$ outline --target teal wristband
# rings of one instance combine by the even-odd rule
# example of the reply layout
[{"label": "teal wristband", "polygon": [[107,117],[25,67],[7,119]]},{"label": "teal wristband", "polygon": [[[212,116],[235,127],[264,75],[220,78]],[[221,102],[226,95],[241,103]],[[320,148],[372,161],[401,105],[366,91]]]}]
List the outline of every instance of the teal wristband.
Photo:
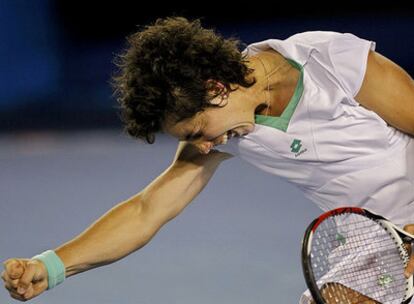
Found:
[{"label": "teal wristband", "polygon": [[48,250],[31,258],[34,259],[39,260],[44,263],[48,273],[48,288],[46,289],[51,289],[60,284],[64,281],[65,277],[65,267],[62,261],[56,254],[53,250]]}]

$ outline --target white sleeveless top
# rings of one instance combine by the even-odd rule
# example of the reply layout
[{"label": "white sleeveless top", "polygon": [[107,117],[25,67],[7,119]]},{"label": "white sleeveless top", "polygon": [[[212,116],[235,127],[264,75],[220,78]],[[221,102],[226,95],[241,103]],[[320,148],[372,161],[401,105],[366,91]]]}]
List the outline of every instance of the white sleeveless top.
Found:
[{"label": "white sleeveless top", "polygon": [[361,39],[351,34],[343,34],[332,32],[304,32],[283,40],[271,39],[249,45],[244,52],[250,55],[269,49],[274,49],[288,59],[301,73],[296,90],[286,109],[280,117],[256,116],[255,131],[241,138],[231,138],[227,144],[215,148],[240,157],[255,166],[267,172],[281,177],[299,187],[308,198],[325,210],[347,205],[352,205],[367,208],[388,218],[397,224],[401,225],[414,222],[414,138],[390,126],[378,115],[360,105],[354,98],[362,83],[366,67],[368,52],[375,49],[375,42]]}]

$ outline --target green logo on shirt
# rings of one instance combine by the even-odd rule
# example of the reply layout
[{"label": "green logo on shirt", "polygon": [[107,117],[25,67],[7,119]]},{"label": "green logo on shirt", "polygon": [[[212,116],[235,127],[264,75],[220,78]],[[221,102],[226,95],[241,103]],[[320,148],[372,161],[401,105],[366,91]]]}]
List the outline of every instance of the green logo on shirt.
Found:
[{"label": "green logo on shirt", "polygon": [[302,146],[301,142],[302,141],[298,139],[294,139],[290,147],[291,147],[291,152],[295,153],[299,152]]},{"label": "green logo on shirt", "polygon": [[295,157],[296,158],[300,156],[304,153],[308,151],[307,148],[303,148],[302,143],[302,141],[298,139],[294,139],[291,144],[290,149],[291,147],[291,152],[294,153]]}]

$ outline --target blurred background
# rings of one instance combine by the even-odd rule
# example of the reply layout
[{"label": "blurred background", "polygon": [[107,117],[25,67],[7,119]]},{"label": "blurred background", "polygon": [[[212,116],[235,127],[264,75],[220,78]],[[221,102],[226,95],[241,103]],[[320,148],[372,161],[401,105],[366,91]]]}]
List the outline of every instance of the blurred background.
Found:
[{"label": "blurred background", "polygon": [[71,0],[52,1],[48,0],[25,1],[17,0],[2,0],[0,10],[1,59],[0,80],[0,131],[14,131],[24,129],[61,129],[106,128],[119,127],[120,123],[113,108],[115,104],[108,83],[114,68],[113,57],[123,49],[126,36],[134,32],[138,25],[145,25],[159,17],[181,15],[191,18],[202,18],[204,26],[215,28],[225,36],[236,36],[246,43],[272,38],[283,39],[298,32],[312,30],[328,30],[352,33],[377,42],[378,51],[394,60],[412,74],[414,67],[412,57],[414,46],[414,12],[408,8],[376,7],[364,10],[352,10],[352,3],[345,7],[318,7],[313,4],[289,5],[242,5],[237,9],[228,3],[228,8],[220,7],[221,3],[187,6],[183,8],[174,2],[158,5],[125,0],[96,2]]},{"label": "blurred background", "polygon": [[[378,6],[355,10],[361,5],[347,1],[346,5],[318,6],[314,3],[232,4],[228,2],[203,2],[185,6],[175,2],[163,3],[132,1],[0,0],[0,261],[13,257],[29,257],[49,248],[54,248],[77,235],[111,207],[142,189],[170,164],[177,142],[166,136],[160,136],[152,147],[123,135],[109,81],[114,70],[113,59],[125,46],[125,37],[135,31],[138,25],[145,25],[159,17],[181,15],[190,18],[201,18],[205,26],[214,28],[223,35],[237,37],[247,44],[269,38],[283,39],[298,32],[313,30],[348,32],[377,42],[377,50],[414,75],[414,10],[404,7]],[[195,201],[176,219],[159,232],[152,242],[137,253],[117,263],[71,278],[61,286],[32,301],[37,303],[149,303],[296,303],[305,286],[302,278],[299,251],[303,229],[320,211],[290,184],[255,169],[235,158],[223,164],[210,183]],[[5,289],[0,289],[0,303],[14,303]]]}]

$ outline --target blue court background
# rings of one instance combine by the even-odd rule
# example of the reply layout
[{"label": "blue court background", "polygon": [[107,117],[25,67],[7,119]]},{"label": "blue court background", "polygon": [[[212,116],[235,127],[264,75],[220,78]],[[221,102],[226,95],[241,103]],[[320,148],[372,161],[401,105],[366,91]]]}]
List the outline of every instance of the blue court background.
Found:
[{"label": "blue court background", "polygon": [[[295,303],[305,287],[300,268],[300,242],[304,228],[319,211],[290,185],[235,158],[224,162],[202,193],[175,219],[162,228],[152,241],[140,250],[116,263],[70,277],[63,284],[31,301],[38,304],[73,303],[134,303],[151,304],[155,303],[200,304],[221,303]],[[53,248],[75,236],[115,204],[139,191],[169,165],[176,146],[172,138],[162,137],[154,147],[140,145],[122,136],[118,132],[102,131],[84,131],[64,135],[49,133],[32,135],[4,136],[0,138],[1,190],[0,216],[0,260],[12,257],[29,257],[48,248]],[[0,303],[13,303],[4,288],[0,293]]]},{"label": "blue court background", "polygon": [[[351,33],[377,42],[377,50],[397,62],[413,75],[414,65],[412,58],[414,13],[406,8],[392,8],[363,11],[306,8],[271,12],[254,11],[236,14],[221,15],[211,9],[204,13],[193,9],[165,8],[157,14],[156,8],[136,9],[131,14],[132,5],[125,1],[105,5],[101,3],[100,12],[77,1],[0,1],[0,261],[13,257],[30,257],[44,250],[56,247],[77,235],[114,205],[139,191],[156,177],[170,164],[176,148],[176,141],[165,135],[158,137],[155,145],[146,145],[124,135],[114,109],[114,103],[108,81],[113,70],[112,59],[122,48],[124,37],[135,29],[135,24],[144,24],[158,16],[184,12],[186,16],[202,17],[206,25],[215,27],[225,36],[236,36],[248,43],[269,38],[285,38],[294,33],[309,30],[331,30]],[[167,303],[220,303],[296,303],[305,286],[300,268],[300,244],[304,228],[320,211],[292,186],[237,159],[231,159],[223,163],[205,189],[181,215],[166,225],[146,247],[116,263],[71,277],[62,285],[31,301],[35,303],[140,303],[144,304]],[[0,289],[0,303],[16,303],[4,289]]]}]

